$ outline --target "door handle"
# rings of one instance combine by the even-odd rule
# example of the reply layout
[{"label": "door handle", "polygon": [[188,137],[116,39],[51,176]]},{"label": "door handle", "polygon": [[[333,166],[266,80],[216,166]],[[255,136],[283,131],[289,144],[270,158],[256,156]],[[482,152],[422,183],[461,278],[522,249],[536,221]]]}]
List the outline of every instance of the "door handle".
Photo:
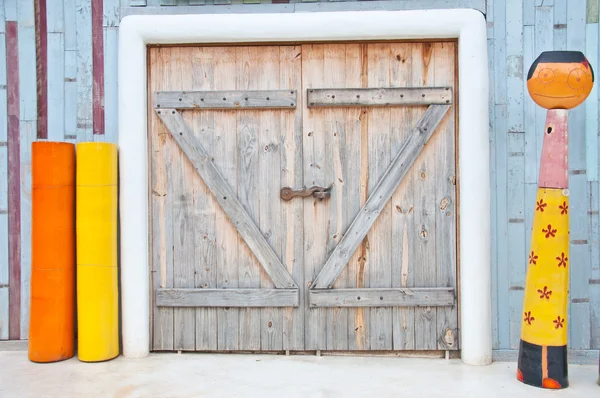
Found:
[{"label": "door handle", "polygon": [[285,187],[281,189],[281,198],[286,201],[288,201],[297,196],[300,197],[306,197],[313,196],[314,198],[321,199],[329,198],[331,196],[330,191],[331,187],[325,188],[317,186],[314,186],[308,189],[295,190],[289,187]]}]

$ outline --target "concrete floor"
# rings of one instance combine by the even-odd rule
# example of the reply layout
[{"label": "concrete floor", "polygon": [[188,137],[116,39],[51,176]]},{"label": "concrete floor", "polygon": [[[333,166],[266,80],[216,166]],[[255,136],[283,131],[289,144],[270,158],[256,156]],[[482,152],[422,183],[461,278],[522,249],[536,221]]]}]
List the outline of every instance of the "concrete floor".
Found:
[{"label": "concrete floor", "polygon": [[82,363],[75,359],[53,364],[35,364],[28,361],[26,352],[0,352],[0,398],[51,397],[109,397],[122,398],[145,397],[323,397],[445,397],[476,397],[480,398],[545,397],[600,397],[600,387],[596,383],[598,379],[598,367],[590,365],[569,365],[571,387],[565,390],[551,392],[526,386],[515,381],[515,363],[497,362],[487,367],[470,367],[457,360],[411,358],[304,356],[181,354],[154,354],[147,358],[134,360],[121,357],[109,362],[90,364]]}]

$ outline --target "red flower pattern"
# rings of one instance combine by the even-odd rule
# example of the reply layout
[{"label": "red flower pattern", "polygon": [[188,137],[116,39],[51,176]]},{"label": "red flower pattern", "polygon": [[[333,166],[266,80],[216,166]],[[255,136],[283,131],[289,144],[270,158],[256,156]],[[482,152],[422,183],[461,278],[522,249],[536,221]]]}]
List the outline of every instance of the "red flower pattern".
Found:
[{"label": "red flower pattern", "polygon": [[563,204],[559,206],[559,208],[561,211],[561,215],[568,214],[568,208],[569,208],[565,201]]},{"label": "red flower pattern", "polygon": [[527,311],[529,312],[524,312],[524,317],[525,315],[524,321],[528,323],[528,325],[531,325],[531,322],[535,320],[536,319],[532,316],[531,315],[531,311]]},{"label": "red flower pattern", "polygon": [[558,267],[562,267],[566,268],[567,267],[568,257],[565,257],[565,253],[563,252],[562,251],[561,256],[555,258],[559,261],[558,266]]},{"label": "red flower pattern", "polygon": [[540,294],[540,298],[545,298],[549,300],[552,293],[552,291],[550,290],[546,290],[548,289],[547,286],[544,286],[543,290],[539,289],[537,290]]},{"label": "red flower pattern", "polygon": [[556,235],[557,229],[553,229],[550,223],[547,228],[548,229],[542,229],[542,231],[545,235],[546,238],[555,237]]},{"label": "red flower pattern", "polygon": [[537,263],[538,256],[536,255],[535,254],[533,250],[529,256],[529,264],[533,264],[536,265]]},{"label": "red flower pattern", "polygon": [[554,324],[555,322],[555,329],[562,328],[563,328],[564,323],[565,319],[561,318],[559,315],[556,320],[553,321]]},{"label": "red flower pattern", "polygon": [[544,212],[544,209],[547,205],[548,204],[543,202],[545,201],[542,199],[540,199],[537,203],[536,211]]}]

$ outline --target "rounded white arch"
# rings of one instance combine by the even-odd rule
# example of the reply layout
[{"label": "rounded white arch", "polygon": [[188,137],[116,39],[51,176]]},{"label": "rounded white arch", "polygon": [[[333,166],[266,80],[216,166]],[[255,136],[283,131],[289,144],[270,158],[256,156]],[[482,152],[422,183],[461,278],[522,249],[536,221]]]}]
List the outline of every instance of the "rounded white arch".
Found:
[{"label": "rounded white arch", "polygon": [[466,364],[485,365],[492,361],[490,241],[490,203],[487,36],[485,19],[479,11],[467,9],[446,10],[402,11],[366,11],[266,14],[220,14],[127,16],[121,21],[119,33],[118,89],[119,103],[118,140],[120,155],[120,192],[122,331],[123,353],[126,357],[142,357],[148,355],[150,347],[150,307],[148,220],[147,83],[147,67],[146,48],[149,44],[274,42],[309,42],[330,41],[458,38],[459,91],[460,95],[458,142],[459,160],[458,175],[459,185],[460,325],[461,357]]}]

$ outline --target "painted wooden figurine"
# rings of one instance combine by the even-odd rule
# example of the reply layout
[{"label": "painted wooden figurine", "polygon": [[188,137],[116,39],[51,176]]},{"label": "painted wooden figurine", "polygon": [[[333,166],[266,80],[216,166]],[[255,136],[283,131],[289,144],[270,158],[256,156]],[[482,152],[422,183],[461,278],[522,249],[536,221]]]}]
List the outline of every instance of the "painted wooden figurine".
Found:
[{"label": "painted wooden figurine", "polygon": [[526,279],[517,378],[525,384],[550,389],[566,388],[568,384],[567,353],[567,323],[569,272],[569,211],[568,170],[568,111],[584,102],[592,89],[594,78],[592,67],[581,52],[569,51],[543,52],[535,61],[529,71],[527,85],[529,93],[536,104],[548,110],[544,132],[538,187],[533,219],[531,245],[528,255],[528,267]]}]

